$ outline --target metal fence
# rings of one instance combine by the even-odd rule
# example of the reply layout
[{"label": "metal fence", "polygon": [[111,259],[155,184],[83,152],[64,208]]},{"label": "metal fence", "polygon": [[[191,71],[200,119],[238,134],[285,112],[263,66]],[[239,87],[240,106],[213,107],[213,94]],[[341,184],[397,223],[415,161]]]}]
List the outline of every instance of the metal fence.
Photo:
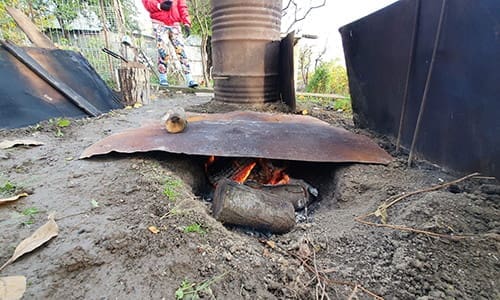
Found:
[{"label": "metal fence", "polygon": [[[21,30],[17,28],[13,19],[4,9],[9,6],[20,9],[58,48],[77,51],[83,54],[94,68],[109,85],[116,86],[116,69],[121,65],[122,60],[105,53],[102,49],[106,48],[120,55],[129,60],[137,59],[137,52],[123,41],[129,41],[138,52],[144,54],[139,56],[144,64],[147,60],[151,66],[156,66],[156,44],[151,32],[145,24],[149,24],[148,16],[140,13],[143,9],[140,2],[129,0],[0,0],[0,15],[4,16],[0,22],[0,40],[10,39],[20,46],[31,46],[30,42]],[[195,78],[199,61],[198,40],[194,37],[187,42],[192,45],[187,49],[191,55]],[[153,83],[156,77],[152,76]]]}]

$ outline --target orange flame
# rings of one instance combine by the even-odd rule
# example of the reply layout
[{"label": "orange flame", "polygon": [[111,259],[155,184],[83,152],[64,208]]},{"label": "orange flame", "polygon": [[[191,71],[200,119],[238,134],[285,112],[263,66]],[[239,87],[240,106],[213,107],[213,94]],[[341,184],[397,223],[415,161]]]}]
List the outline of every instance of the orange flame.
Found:
[{"label": "orange flame", "polygon": [[208,170],[208,167],[214,163],[215,161],[215,156],[212,155],[212,157],[211,155],[205,163],[205,172],[209,171]]},{"label": "orange flame", "polygon": [[256,162],[252,162],[245,166],[241,171],[234,175],[231,179],[239,183],[244,183],[249,176],[256,165]]},{"label": "orange flame", "polygon": [[285,173],[283,169],[278,169],[273,171],[273,174],[271,178],[266,184],[274,185],[278,185],[285,184],[289,183],[290,179],[290,177]]},{"label": "orange flame", "polygon": [[[233,171],[231,175],[227,173],[228,178],[239,183],[245,183],[245,181],[250,180],[263,184],[270,185],[280,185],[289,183],[290,177],[285,172],[285,167],[277,167],[273,165],[272,161],[264,158],[260,158],[256,159],[235,159],[231,161],[233,167],[226,165],[220,165],[230,172]],[[211,182],[215,187],[217,179],[217,171],[213,173],[209,172],[214,165],[216,160],[220,163],[221,162],[216,156],[210,156],[205,163],[205,170],[207,174],[216,174],[211,177],[215,182]],[[221,173],[225,173],[223,168]],[[223,160],[221,164],[225,164]]]}]

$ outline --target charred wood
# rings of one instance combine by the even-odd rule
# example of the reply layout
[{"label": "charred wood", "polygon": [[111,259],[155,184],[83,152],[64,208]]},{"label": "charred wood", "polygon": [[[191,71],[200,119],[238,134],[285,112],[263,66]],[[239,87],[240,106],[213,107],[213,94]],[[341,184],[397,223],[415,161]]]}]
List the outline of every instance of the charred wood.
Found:
[{"label": "charred wood", "polygon": [[311,203],[318,194],[317,190],[313,187],[304,181],[299,179],[290,179],[287,184],[273,185],[260,184],[260,183],[253,181],[247,181],[245,184],[255,189],[262,190],[269,193],[279,197],[285,201],[291,202],[295,210],[301,210],[305,208],[309,203]]},{"label": "charred wood", "polygon": [[250,227],[258,230],[269,231],[275,233],[285,233],[291,230],[295,225],[295,217],[294,208],[291,202],[285,200],[281,197],[261,189],[257,189],[229,180],[222,179],[217,185],[214,195],[213,207],[212,208],[214,217],[219,221],[228,224],[244,226]]}]

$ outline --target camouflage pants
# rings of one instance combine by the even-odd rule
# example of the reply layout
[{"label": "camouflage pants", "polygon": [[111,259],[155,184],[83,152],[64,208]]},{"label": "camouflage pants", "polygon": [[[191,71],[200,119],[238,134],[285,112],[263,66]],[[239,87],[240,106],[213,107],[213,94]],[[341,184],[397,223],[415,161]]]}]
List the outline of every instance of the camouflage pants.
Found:
[{"label": "camouflage pants", "polygon": [[167,26],[155,23],[153,23],[153,27],[155,36],[157,42],[158,56],[158,70],[160,74],[164,74],[167,72],[169,63],[171,63],[173,58],[171,57],[170,52],[167,48],[169,46],[165,43],[171,43],[175,49],[175,53],[179,60],[182,67],[182,71],[186,74],[190,74],[191,72],[189,62],[184,49],[184,42],[180,25],[172,26]]}]

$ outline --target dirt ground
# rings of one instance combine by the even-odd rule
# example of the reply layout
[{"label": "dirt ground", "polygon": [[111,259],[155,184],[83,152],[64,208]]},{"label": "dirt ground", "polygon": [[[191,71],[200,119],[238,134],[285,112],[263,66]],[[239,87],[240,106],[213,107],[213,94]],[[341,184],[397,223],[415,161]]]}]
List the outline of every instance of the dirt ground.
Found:
[{"label": "dirt ground", "polygon": [[[355,221],[356,217],[373,211],[389,197],[433,186],[462,177],[425,162],[418,162],[414,168],[406,168],[406,155],[398,155],[388,166],[352,164],[344,165],[295,163],[293,176],[307,181],[319,189],[319,199],[300,216],[302,220],[291,232],[281,235],[261,233],[246,229],[227,228],[211,217],[210,205],[202,192],[207,188],[202,166],[206,158],[162,153],[147,153],[128,155],[111,155],[83,160],[77,159],[84,149],[104,137],[160,118],[172,106],[181,106],[193,111],[210,111],[209,97],[164,95],[142,108],[114,111],[97,118],[72,121],[71,125],[61,129],[63,135],[58,137],[53,125],[46,122],[27,128],[0,131],[0,140],[26,138],[42,141],[44,145],[36,147],[18,147],[0,151],[0,188],[8,181],[17,188],[9,193],[28,191],[29,196],[13,203],[0,205],[0,264],[8,260],[19,243],[46,222],[48,213],[55,211],[60,234],[43,246],[20,258],[0,272],[0,276],[25,275],[29,284],[23,299],[174,299],[184,291],[184,299],[298,299],[372,299],[370,292],[387,299],[500,299],[500,217],[500,186],[496,180],[489,178],[473,178],[440,190],[419,194],[403,200],[388,209],[388,223],[444,234],[467,235],[461,239],[438,238],[423,234],[366,225]],[[390,141],[354,127],[345,115],[325,107],[310,107],[308,113],[328,122],[371,137],[394,156],[394,146]],[[151,226],[157,226],[158,234],[147,229]]]}]

